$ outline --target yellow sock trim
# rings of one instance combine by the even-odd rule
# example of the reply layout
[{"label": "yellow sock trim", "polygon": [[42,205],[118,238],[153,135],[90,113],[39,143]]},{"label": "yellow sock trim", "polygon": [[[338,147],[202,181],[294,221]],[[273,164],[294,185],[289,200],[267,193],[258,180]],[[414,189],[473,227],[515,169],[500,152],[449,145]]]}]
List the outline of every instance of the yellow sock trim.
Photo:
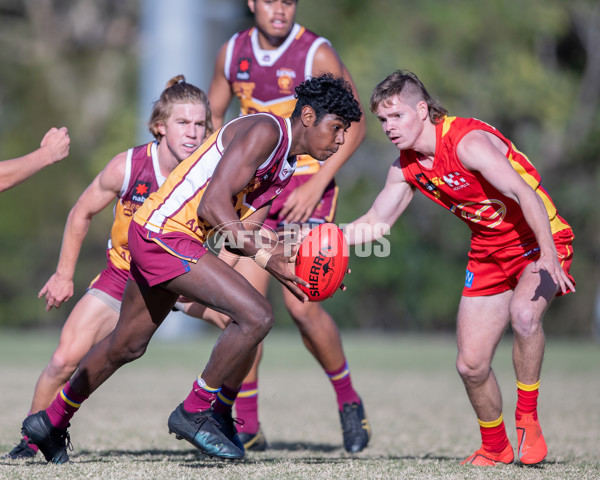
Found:
[{"label": "yellow sock trim", "polygon": [[538,380],[535,384],[529,385],[524,384],[518,381],[516,383],[518,388],[524,391],[534,391],[539,389],[540,384],[540,380]]},{"label": "yellow sock trim", "polygon": [[81,404],[82,403],[76,403],[72,401],[65,395],[63,390],[61,390],[60,395],[63,400],[69,405],[75,408],[80,408]]},{"label": "yellow sock trim", "polygon": [[479,425],[482,427],[486,428],[490,428],[498,426],[503,422],[503,414],[501,414],[499,418],[497,420],[491,421],[486,422],[479,419],[478,420]]},{"label": "yellow sock trim", "polygon": [[210,393],[217,393],[221,390],[220,386],[219,388],[215,388],[208,386],[204,380],[202,379],[200,375],[197,378],[197,383],[199,387]]},{"label": "yellow sock trim", "polygon": [[253,390],[240,391],[238,394],[238,398],[246,398],[250,397],[255,396],[258,394],[258,390],[257,389],[253,389]]},{"label": "yellow sock trim", "polygon": [[217,395],[218,399],[225,404],[229,406],[231,406],[234,404],[234,400],[232,400],[226,397],[220,392]]}]

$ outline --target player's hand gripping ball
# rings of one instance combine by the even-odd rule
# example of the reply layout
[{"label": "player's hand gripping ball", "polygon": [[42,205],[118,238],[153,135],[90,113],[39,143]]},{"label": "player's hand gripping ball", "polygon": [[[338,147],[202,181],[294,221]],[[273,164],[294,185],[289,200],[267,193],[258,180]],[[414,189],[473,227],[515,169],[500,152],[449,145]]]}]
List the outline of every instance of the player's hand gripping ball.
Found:
[{"label": "player's hand gripping ball", "polygon": [[319,302],[331,297],[341,285],[347,270],[349,258],[349,248],[341,229],[332,223],[325,223],[317,226],[310,231],[301,243],[296,256],[295,269],[296,275],[309,283],[309,287],[298,285],[308,296],[310,301]]}]

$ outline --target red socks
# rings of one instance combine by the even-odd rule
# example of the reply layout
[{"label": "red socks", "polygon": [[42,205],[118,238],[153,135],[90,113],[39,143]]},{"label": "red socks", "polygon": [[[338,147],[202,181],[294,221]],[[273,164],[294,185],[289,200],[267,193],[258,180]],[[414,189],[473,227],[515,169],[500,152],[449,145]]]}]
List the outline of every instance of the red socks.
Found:
[{"label": "red socks", "polygon": [[515,415],[517,420],[520,420],[522,413],[526,414],[533,413],[534,420],[537,420],[537,401],[539,394],[539,388],[540,382],[530,385],[523,384],[517,381],[517,395],[518,395]]},{"label": "red socks", "polygon": [[482,445],[485,450],[489,452],[500,453],[504,450],[509,442],[506,432],[505,425],[501,414],[497,420],[489,422],[484,422],[478,419],[482,440]]}]

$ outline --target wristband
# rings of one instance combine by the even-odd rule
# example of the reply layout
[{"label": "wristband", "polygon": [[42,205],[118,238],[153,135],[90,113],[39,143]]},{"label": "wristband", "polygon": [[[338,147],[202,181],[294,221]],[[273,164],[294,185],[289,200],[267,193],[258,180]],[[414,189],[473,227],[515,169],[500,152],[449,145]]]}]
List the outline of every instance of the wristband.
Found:
[{"label": "wristband", "polygon": [[264,269],[265,269],[269,259],[271,258],[272,254],[267,251],[266,249],[262,248],[257,251],[257,252],[254,257],[254,260],[257,264],[259,266]]}]

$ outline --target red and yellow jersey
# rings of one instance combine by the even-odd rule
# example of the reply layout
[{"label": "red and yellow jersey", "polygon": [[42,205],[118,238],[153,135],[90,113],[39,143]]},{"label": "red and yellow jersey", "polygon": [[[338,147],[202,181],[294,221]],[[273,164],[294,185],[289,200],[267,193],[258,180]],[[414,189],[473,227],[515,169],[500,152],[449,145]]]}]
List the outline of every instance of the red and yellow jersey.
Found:
[{"label": "red and yellow jersey", "polygon": [[[198,216],[197,210],[208,185],[218,164],[222,157],[224,149],[222,140],[224,129],[242,117],[238,117],[222,127],[207,140],[189,157],[173,170],[159,190],[151,195],[141,208],[135,214],[134,221],[155,233],[182,232],[203,243],[208,239],[214,226]],[[257,170],[254,176],[245,188],[232,198],[232,204],[238,216],[242,220],[280,194],[291,178],[295,167],[295,157],[288,158],[291,145],[291,123],[288,119],[265,113],[260,113],[256,115],[268,115],[279,125],[280,135],[278,144],[269,157]]]},{"label": "red and yellow jersey", "polygon": [[160,171],[157,152],[157,142],[150,143],[132,148],[127,151],[126,167],[124,181],[114,208],[114,220],[111,230],[111,234],[108,244],[108,259],[116,268],[129,271],[130,257],[128,247],[128,231],[130,222],[134,215],[151,193],[157,191],[165,180]]},{"label": "red and yellow jersey", "polygon": [[399,162],[406,180],[412,184],[430,198],[453,213],[468,224],[472,232],[471,242],[473,248],[480,246],[500,246],[534,240],[534,234],[525,219],[518,203],[502,194],[486,180],[479,172],[470,170],[463,166],[456,153],[457,145],[466,134],[477,129],[491,133],[503,141],[508,148],[506,156],[511,165],[527,183],[540,197],[545,205],[553,234],[559,231],[570,228],[569,224],[559,216],[551,198],[541,185],[540,175],[524,154],[517,150],[513,144],[492,126],[479,120],[455,117],[447,117],[436,126],[436,149],[432,168],[426,168],[419,162],[415,150],[402,150]]},{"label": "red and yellow jersey", "polygon": [[[282,45],[275,50],[265,50],[260,48],[257,31],[255,27],[237,33],[231,37],[226,47],[225,75],[231,85],[233,91],[240,101],[241,115],[245,115],[258,112],[268,112],[284,117],[291,117],[296,101],[294,95],[296,86],[312,76],[312,66],[316,51],[323,44],[330,44],[328,40],[295,23],[290,33]],[[307,155],[298,157],[296,175],[312,174],[319,170],[320,164],[317,160]]]}]

